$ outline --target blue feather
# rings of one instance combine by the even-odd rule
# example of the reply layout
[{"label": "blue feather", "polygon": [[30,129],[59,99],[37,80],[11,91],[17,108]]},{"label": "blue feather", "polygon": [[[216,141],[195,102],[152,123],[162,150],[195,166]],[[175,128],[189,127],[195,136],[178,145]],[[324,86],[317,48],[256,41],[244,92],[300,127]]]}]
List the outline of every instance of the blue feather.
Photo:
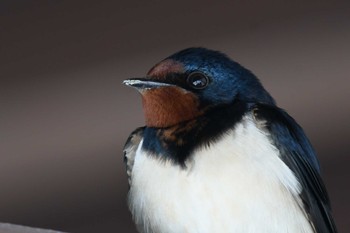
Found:
[{"label": "blue feather", "polygon": [[332,217],[329,198],[324,185],[320,176],[320,167],[315,153],[308,139],[300,126],[296,123],[294,119],[288,115],[285,111],[274,106],[273,106],[259,104],[255,106],[255,116],[260,119],[266,122],[266,128],[274,145],[279,149],[282,159],[290,169],[294,172],[302,186],[303,190],[300,196],[303,201],[305,210],[314,226],[317,232],[332,233],[336,233],[337,232],[335,224]]}]

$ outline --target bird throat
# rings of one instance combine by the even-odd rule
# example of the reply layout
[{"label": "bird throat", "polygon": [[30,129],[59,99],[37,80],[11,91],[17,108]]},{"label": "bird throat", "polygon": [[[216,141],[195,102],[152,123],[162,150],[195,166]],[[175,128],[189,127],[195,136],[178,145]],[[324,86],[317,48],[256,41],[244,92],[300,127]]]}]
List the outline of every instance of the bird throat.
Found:
[{"label": "bird throat", "polygon": [[143,105],[144,114],[147,127],[164,128],[176,125],[176,124],[193,119],[201,114],[198,108],[199,106],[199,101],[197,97],[193,94],[179,87],[172,86],[170,87],[162,87],[150,89],[143,91],[142,95]]}]

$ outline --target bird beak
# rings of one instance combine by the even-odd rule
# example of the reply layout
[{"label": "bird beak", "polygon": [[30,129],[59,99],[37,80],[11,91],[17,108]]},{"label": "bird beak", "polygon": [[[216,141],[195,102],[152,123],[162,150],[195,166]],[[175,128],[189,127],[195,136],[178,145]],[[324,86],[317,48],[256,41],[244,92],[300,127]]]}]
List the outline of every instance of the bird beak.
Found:
[{"label": "bird beak", "polygon": [[165,82],[160,82],[143,78],[134,78],[130,79],[127,79],[123,81],[123,85],[124,84],[128,86],[133,87],[140,91],[143,90],[154,89],[152,88],[166,87],[173,86],[172,84],[164,83]]}]

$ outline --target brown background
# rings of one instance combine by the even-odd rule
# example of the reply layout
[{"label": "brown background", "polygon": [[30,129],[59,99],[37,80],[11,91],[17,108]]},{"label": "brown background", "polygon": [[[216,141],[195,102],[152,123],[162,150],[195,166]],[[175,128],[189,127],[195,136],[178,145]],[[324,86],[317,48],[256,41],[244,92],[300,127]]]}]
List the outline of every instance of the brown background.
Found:
[{"label": "brown background", "polygon": [[334,213],[340,232],[349,232],[350,193],[349,188],[350,171],[348,158],[350,103],[350,9],[348,1],[220,1],[155,1],[23,1],[9,0],[0,2],[0,182],[0,221],[74,232],[135,232],[125,201],[128,186],[122,162],[122,146],[129,133],[135,128],[143,124],[143,119],[139,96],[135,91],[122,86],[122,79],[144,75],[150,67],[163,58],[178,50],[192,46],[203,46],[223,51],[255,73],[281,106],[286,109],[304,128],[318,152],[323,167],[323,176],[333,203]]}]

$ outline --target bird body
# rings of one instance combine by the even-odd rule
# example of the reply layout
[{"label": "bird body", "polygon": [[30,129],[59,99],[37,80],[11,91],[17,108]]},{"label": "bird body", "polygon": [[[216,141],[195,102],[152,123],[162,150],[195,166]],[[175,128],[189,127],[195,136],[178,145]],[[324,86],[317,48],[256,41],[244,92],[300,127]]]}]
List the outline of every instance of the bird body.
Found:
[{"label": "bird body", "polygon": [[319,174],[319,165],[312,148],[301,128],[289,115],[275,105],[274,101],[252,74],[220,53],[202,48],[191,48],[175,54],[153,67],[146,78],[125,80],[125,83],[138,89],[142,95],[146,122],[146,126],[135,130],[127,141],[124,151],[130,187],[129,194],[129,206],[139,231],[147,233],[208,232],[287,232],[291,233],[336,232],[330,211],[328,197]]},{"label": "bird body", "polygon": [[187,170],[174,165],[169,161],[163,162],[142,150],[142,140],[136,152],[133,170],[133,184],[130,191],[130,199],[132,211],[138,224],[149,232],[281,232],[313,232],[310,224],[299,206],[301,199],[297,198],[301,191],[300,185],[293,173],[280,159],[279,151],[269,142],[268,137],[259,127],[253,119],[252,114],[248,113],[237,125],[234,130],[230,130],[224,134],[222,138],[209,147],[204,147],[195,152],[192,159],[186,164]]}]

